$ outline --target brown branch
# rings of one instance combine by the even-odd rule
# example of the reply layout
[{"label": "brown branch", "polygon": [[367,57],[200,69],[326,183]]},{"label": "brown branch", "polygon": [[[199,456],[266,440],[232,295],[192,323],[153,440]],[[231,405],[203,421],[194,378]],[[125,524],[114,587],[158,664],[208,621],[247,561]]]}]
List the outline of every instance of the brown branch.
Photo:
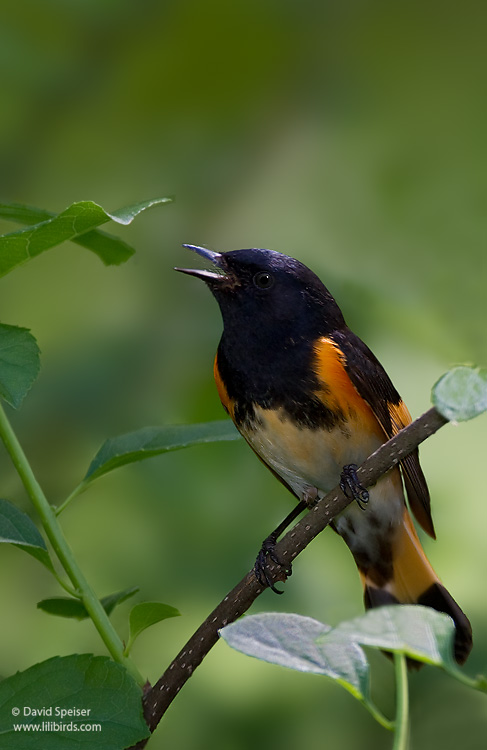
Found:
[{"label": "brown branch", "polygon": [[[180,690],[218,639],[219,629],[239,618],[265,589],[257,580],[252,570],[244,577],[203,622],[155,685],[146,692],[143,701],[145,719],[152,733],[165,712]],[[434,407],[420,417],[379,448],[362,464],[357,473],[359,480],[364,487],[369,487],[410,453],[422,442],[448,422]],[[292,561],[350,502],[338,485],[317,503],[276,545],[276,552],[279,559]],[[285,580],[286,576],[281,567],[269,561],[267,565],[268,576],[273,582]],[[133,750],[140,750],[147,744],[147,740],[138,743]]]}]

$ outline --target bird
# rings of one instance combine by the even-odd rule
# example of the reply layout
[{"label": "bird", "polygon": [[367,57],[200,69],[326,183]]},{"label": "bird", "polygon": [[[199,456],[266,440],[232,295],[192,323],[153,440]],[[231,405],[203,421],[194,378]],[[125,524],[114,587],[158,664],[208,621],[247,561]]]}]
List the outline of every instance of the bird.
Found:
[{"label": "bird", "polygon": [[[214,362],[214,376],[221,404],[256,455],[297,499],[296,514],[315,503],[338,484],[354,499],[332,522],[332,528],[343,538],[354,558],[362,582],[366,609],[389,604],[420,604],[448,614],[455,623],[454,656],[459,665],[464,663],[472,649],[472,630],[468,618],[438,578],[423,549],[405,500],[405,493],[414,518],[430,537],[435,538],[428,488],[416,449],[368,490],[360,486],[355,470],[371,453],[411,422],[410,413],[380,362],[364,342],[347,325],[335,299],[316,274],[300,261],[274,250],[255,248],[219,252],[195,245],[183,245],[211,263],[211,269],[179,268],[175,270],[203,280],[215,297],[221,311],[223,330]],[[265,541],[256,563],[256,574],[262,585],[272,585],[265,576],[265,557],[273,554],[276,533]]]}]

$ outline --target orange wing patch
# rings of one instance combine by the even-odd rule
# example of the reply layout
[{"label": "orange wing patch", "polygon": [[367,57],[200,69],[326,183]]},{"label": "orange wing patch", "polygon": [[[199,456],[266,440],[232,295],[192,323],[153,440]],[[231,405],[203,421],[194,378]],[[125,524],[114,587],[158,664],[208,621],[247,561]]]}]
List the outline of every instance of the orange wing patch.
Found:
[{"label": "orange wing patch", "polygon": [[[389,401],[385,402],[390,418],[386,423],[380,409],[372,407],[360,394],[350,379],[345,367],[345,356],[336,343],[331,339],[324,337],[319,339],[315,346],[315,361],[316,373],[323,386],[317,394],[322,401],[330,408],[339,407],[346,416],[355,421],[354,429],[376,434],[382,442],[395,435],[412,421],[409,411],[402,400],[395,404]],[[401,461],[406,490],[411,508],[416,518],[424,530],[435,539],[434,527],[431,516],[429,495],[426,482],[419,463],[417,450]]]},{"label": "orange wing patch", "polygon": [[354,418],[360,423],[358,426],[369,431],[373,431],[384,436],[379,423],[372,409],[359,393],[352,382],[345,368],[345,356],[334,341],[322,336],[315,345],[315,372],[323,386],[317,393],[320,399],[332,410],[339,408],[346,417]]}]

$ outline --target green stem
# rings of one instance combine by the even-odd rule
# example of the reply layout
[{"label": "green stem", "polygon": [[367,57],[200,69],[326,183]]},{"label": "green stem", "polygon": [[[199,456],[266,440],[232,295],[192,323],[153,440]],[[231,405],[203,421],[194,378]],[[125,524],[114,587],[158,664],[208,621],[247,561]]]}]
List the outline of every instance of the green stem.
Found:
[{"label": "green stem", "polygon": [[375,720],[382,726],[386,729],[390,731],[394,731],[395,726],[394,722],[387,719],[377,707],[369,700],[361,700],[364,706],[370,713]]},{"label": "green stem", "polygon": [[396,709],[395,730],[393,750],[407,750],[409,743],[409,707],[408,684],[406,657],[401,653],[394,653],[394,661],[396,681]]},{"label": "green stem", "polygon": [[58,558],[72,583],[77,594],[86,608],[109,652],[115,661],[123,664],[137,682],[142,686],[145,681],[132,661],[123,654],[123,643],[114,629],[102,605],[87,581],[76,561],[59,524],[54,510],[47,500],[33,473],[32,469],[1,405],[0,406],[0,435],[29,496],[40,518],[48,538]]},{"label": "green stem", "polygon": [[467,675],[454,664],[449,666],[445,669],[450,675],[469,687],[483,692],[487,692],[487,677],[480,675],[476,678],[472,678]]},{"label": "green stem", "polygon": [[81,598],[80,593],[65,581],[58,573],[55,569],[50,569],[53,574],[61,587],[70,595],[76,598]]},{"label": "green stem", "polygon": [[81,482],[66,499],[61,505],[57,506],[54,510],[56,516],[59,516],[71,502],[72,500],[80,494],[86,489],[87,483]]}]

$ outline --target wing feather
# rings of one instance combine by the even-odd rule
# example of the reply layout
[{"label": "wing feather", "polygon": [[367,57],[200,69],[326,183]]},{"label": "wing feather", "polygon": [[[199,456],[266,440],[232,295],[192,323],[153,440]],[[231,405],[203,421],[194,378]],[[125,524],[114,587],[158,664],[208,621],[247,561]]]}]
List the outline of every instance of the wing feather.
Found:
[{"label": "wing feather", "polygon": [[[351,381],[360,395],[369,405],[388,439],[394,436],[400,430],[411,422],[411,415],[381,364],[364,342],[349,329],[334,332],[332,338],[345,355],[345,367]],[[429,535],[435,538],[435,534],[431,511],[429,490],[419,460],[419,454],[417,449],[400,462],[404,482],[410,506],[418,522]]]}]

